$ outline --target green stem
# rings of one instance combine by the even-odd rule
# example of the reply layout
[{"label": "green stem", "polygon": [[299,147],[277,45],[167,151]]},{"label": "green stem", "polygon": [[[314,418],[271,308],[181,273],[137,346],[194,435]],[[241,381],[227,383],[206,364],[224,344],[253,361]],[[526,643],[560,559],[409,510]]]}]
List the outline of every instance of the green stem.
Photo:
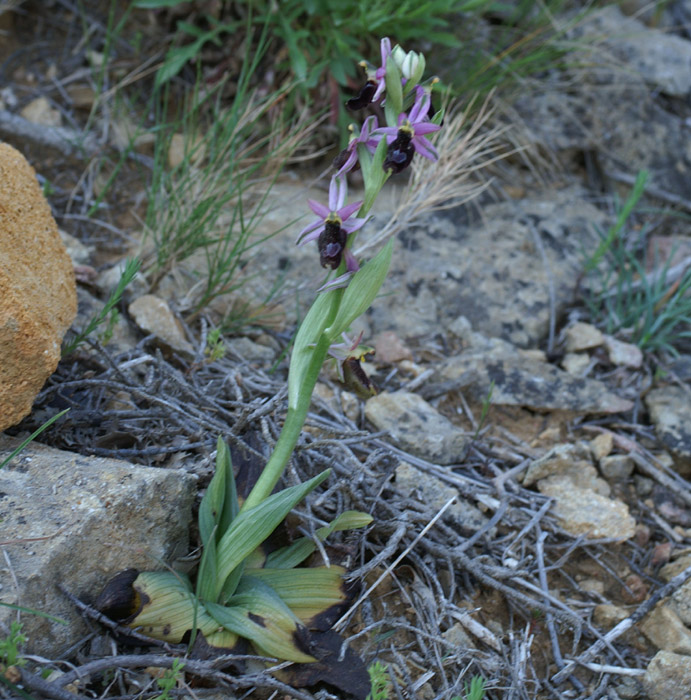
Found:
[{"label": "green stem", "polygon": [[324,334],[314,348],[312,360],[305,378],[301,393],[302,399],[295,408],[289,407],[287,412],[286,419],[273,452],[262,473],[241,508],[241,512],[257,505],[270,495],[282,475],[299,437],[311,403],[311,397],[329,348],[328,338]]}]

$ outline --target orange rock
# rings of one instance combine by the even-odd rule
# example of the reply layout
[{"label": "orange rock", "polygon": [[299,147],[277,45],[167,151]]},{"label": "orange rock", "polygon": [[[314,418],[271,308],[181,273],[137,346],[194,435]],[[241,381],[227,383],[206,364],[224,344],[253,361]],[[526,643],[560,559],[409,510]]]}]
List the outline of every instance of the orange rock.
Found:
[{"label": "orange rock", "polygon": [[54,371],[60,358],[60,342],[76,315],[76,287],[72,263],[61,240],[49,206],[42,194],[33,169],[18,150],[0,142],[0,431],[17,423],[30,412],[33,401],[46,380]]}]

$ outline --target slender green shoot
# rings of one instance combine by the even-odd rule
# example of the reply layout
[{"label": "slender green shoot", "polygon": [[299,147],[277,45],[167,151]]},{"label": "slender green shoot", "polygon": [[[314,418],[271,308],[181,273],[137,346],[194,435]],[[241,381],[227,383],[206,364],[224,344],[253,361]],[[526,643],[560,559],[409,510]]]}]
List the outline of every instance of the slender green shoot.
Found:
[{"label": "slender green shoot", "polygon": [[25,607],[7,603],[0,601],[0,606],[6,607],[15,610],[40,617],[48,619],[59,624],[66,625],[70,624],[66,620],[35,609]]},{"label": "slender green shoot", "polygon": [[4,467],[26,447],[31,442],[71,409],[67,408],[53,416],[44,423],[28,437],[0,463],[0,470]]},{"label": "slender green shoot", "polygon": [[119,302],[125,289],[135,277],[140,267],[140,261],[136,258],[126,260],[124,270],[118,283],[115,288],[111,293],[103,308],[94,316],[83,331],[79,332],[73,340],[63,349],[62,356],[64,357],[75,351],[85,340],[88,336],[96,330],[103,322],[110,321],[106,328],[106,333],[112,321],[109,316]]},{"label": "slender green shoot", "polygon": [[615,223],[611,226],[606,235],[601,241],[596,250],[586,264],[586,272],[592,271],[600,262],[604,256],[611,247],[639,201],[645,190],[645,186],[648,178],[648,172],[642,169],[638,174],[632,190],[624,205],[618,213]]}]

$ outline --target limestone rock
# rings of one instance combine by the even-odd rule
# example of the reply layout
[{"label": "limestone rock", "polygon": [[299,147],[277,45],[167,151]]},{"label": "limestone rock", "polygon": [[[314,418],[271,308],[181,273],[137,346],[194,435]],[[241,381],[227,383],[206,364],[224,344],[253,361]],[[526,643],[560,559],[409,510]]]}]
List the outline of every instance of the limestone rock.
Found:
[{"label": "limestone rock", "polygon": [[647,82],[669,95],[686,98],[691,90],[691,42],[676,35],[647,27],[636,19],[625,17],[616,5],[611,5],[592,15],[584,24],[583,28],[588,34],[607,37],[604,43],[614,56],[625,64],[630,72],[636,72]]},{"label": "limestone rock", "polygon": [[61,340],[76,315],[76,288],[72,263],[61,240],[49,206],[42,194],[32,168],[18,151],[6,144],[0,144],[0,431],[17,423],[30,412],[34,399],[46,380],[54,371],[60,358]]},{"label": "limestone rock", "polygon": [[610,360],[614,365],[628,367],[636,370],[642,366],[643,358],[643,354],[640,348],[633,344],[620,341],[611,336],[606,335],[604,341],[608,354]]},{"label": "limestone rock", "polygon": [[28,121],[45,126],[60,127],[62,122],[62,117],[60,111],[52,106],[50,102],[47,98],[42,96],[35,99],[28,103],[20,112],[21,116]]},{"label": "limestone rock", "polygon": [[141,329],[147,333],[152,333],[162,342],[175,350],[186,353],[194,354],[194,348],[185,337],[178,322],[167,303],[162,299],[152,294],[145,294],[131,303],[128,308],[130,314]]},{"label": "limestone rock", "polygon": [[[484,205],[482,219],[472,219],[468,209],[461,208],[427,217],[397,237],[399,241],[382,294],[370,312],[374,332],[393,330],[405,338],[435,333],[463,314],[477,331],[506,340],[520,347],[534,346],[547,334],[550,315],[550,281],[553,281],[557,314],[575,298],[575,288],[583,263],[582,250],[598,244],[593,227],[607,227],[606,218],[590,202],[585,192],[578,188],[543,192],[538,198]],[[546,260],[543,265],[534,236],[539,236]]]},{"label": "limestone rock", "polygon": [[643,687],[648,694],[649,700],[688,700],[691,683],[691,657],[665,651],[659,651],[649,664],[643,679]]},{"label": "limestone rock", "polygon": [[589,355],[585,353],[566,353],[561,361],[561,365],[564,370],[570,374],[576,376],[583,376],[591,362]]},{"label": "limestone rock", "polygon": [[688,389],[677,386],[666,386],[650,391],[646,396],[645,401],[658,436],[665,447],[674,455],[676,467],[682,475],[691,475],[691,395]]},{"label": "limestone rock", "polygon": [[[186,553],[192,503],[196,489],[194,478],[182,471],[141,467],[117,460],[81,456],[32,443],[0,472],[0,518],[7,561],[0,561],[0,587],[3,601],[42,611],[66,620],[70,625],[64,626],[34,615],[22,615],[29,652],[59,659],[63,650],[84,634],[87,628],[78,612],[56,586],[61,584],[79,597],[93,599],[111,576],[126,568],[157,569],[175,557]],[[18,444],[18,440],[0,437],[0,462]],[[6,622],[17,614],[8,608],[0,607],[0,621]]]},{"label": "limestone rock", "polygon": [[567,329],[565,347],[567,352],[578,352],[600,346],[604,342],[604,337],[601,331],[591,324],[578,322]]},{"label": "limestone rock", "polygon": [[606,482],[599,478],[596,470],[589,458],[591,453],[585,444],[560,444],[553,447],[542,457],[533,461],[526,472],[523,482],[524,487],[530,486],[539,480],[552,479],[557,477],[569,480],[578,488],[588,488],[603,495],[609,495],[610,489]]},{"label": "limestone rock", "polygon": [[501,351],[490,354],[480,351],[456,355],[441,363],[435,379],[440,381],[459,380],[475,399],[481,401],[487,397],[490,386],[493,380],[492,404],[513,405],[524,406],[540,410],[568,410],[581,413],[613,413],[630,410],[633,406],[632,402],[618,397],[607,389],[603,383],[597,380],[573,376],[552,365],[521,356],[515,352],[504,357]]},{"label": "limestone rock", "polygon": [[604,477],[616,481],[624,481],[630,477],[633,472],[635,466],[632,458],[627,455],[610,455],[602,458],[599,462],[600,470]]},{"label": "limestone rock", "polygon": [[403,449],[430,461],[444,465],[460,462],[463,457],[468,441],[464,433],[425,401],[415,394],[403,391],[392,393],[384,392],[367,400],[365,411],[366,418],[379,430],[385,430],[389,432],[393,441]]},{"label": "limestone rock", "polygon": [[629,513],[628,508],[623,502],[605,497],[589,489],[575,488],[571,480],[558,480],[541,482],[540,489],[542,493],[555,499],[553,512],[564,529],[574,535],[585,535],[590,538],[613,538],[624,540],[631,538],[635,533],[635,520]]},{"label": "limestone rock", "polygon": [[649,640],[660,650],[687,655],[691,655],[691,630],[685,626],[676,613],[666,605],[659,605],[641,621],[640,628]]},{"label": "limestone rock", "polygon": [[691,580],[687,580],[681,587],[674,592],[669,601],[669,606],[678,616],[687,627],[691,627]]}]

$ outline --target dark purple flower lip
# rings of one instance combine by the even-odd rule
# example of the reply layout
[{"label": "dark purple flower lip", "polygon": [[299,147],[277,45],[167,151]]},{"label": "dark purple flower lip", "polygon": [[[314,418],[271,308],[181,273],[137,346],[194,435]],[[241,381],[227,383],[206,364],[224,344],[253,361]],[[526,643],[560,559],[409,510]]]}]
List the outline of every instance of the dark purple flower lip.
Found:
[{"label": "dark purple flower lip", "polygon": [[360,363],[360,359],[355,357],[348,357],[342,364],[343,377],[345,386],[357,396],[362,399],[365,400],[377,394],[378,390],[376,386],[370,379],[363,369]]},{"label": "dark purple flower lip", "polygon": [[373,80],[368,80],[366,84],[362,87],[356,96],[347,100],[345,104],[348,109],[352,111],[356,111],[362,109],[371,103],[377,89],[377,85]]},{"label": "dark purple flower lip", "polygon": [[329,267],[335,270],[340,264],[342,259],[347,238],[347,232],[342,229],[339,222],[327,219],[325,223],[325,227],[319,236],[318,241],[318,248],[320,255],[320,263],[322,267]]},{"label": "dark purple flower lip", "polygon": [[385,159],[382,167],[386,171],[390,170],[395,174],[399,173],[409,166],[416,151],[412,142],[413,136],[408,129],[402,128],[398,130],[397,137],[388,145]]}]

